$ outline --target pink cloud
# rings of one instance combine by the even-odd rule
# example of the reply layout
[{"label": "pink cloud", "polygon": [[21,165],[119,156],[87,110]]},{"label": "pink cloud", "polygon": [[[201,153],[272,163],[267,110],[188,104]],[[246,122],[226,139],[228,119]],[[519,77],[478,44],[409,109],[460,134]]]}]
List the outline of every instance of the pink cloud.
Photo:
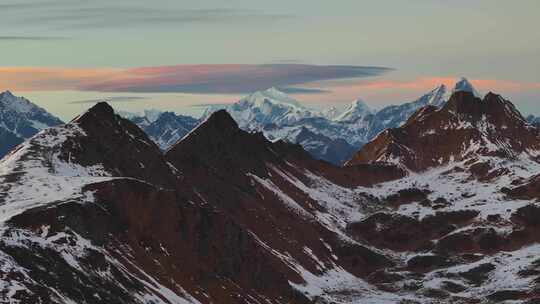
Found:
[{"label": "pink cloud", "polygon": [[265,65],[256,65],[224,64],[222,65],[186,65],[122,69],[100,68],[20,68],[16,67],[0,68],[0,79],[5,87],[15,90],[71,90],[113,92],[174,92],[214,94],[221,93],[245,93],[274,86],[280,86],[284,87],[317,81],[350,78],[362,78],[375,76],[387,72],[388,68],[338,65],[271,64]]},{"label": "pink cloud", "polygon": [[[317,103],[346,102],[360,97],[375,104],[399,103],[412,100],[442,83],[452,88],[457,77],[424,77],[408,80],[385,79],[379,78],[368,78],[383,73],[387,70],[383,68],[348,66],[325,66],[290,64],[268,65],[221,64],[217,65],[209,64],[134,68],[129,69],[109,68],[55,68],[33,67],[0,67],[0,89],[19,91],[60,91],[65,90],[115,92],[182,92],[200,94],[229,94],[240,95],[274,86],[297,86],[301,88],[323,89],[310,94],[298,93],[294,96],[303,101]],[[483,93],[491,91],[505,95],[530,92],[536,94],[540,89],[540,83],[490,79],[470,79],[474,86]]]}]

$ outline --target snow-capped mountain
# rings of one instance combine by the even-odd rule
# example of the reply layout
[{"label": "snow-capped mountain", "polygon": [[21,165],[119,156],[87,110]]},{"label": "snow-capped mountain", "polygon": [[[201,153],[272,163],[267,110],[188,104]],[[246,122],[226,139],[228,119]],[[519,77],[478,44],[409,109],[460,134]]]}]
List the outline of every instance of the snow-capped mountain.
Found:
[{"label": "snow-capped mountain", "polygon": [[314,123],[315,119],[311,119],[305,122],[305,126],[293,127],[285,127],[274,129],[270,126],[262,130],[263,132],[268,139],[272,141],[279,140],[284,140],[293,143],[299,144],[316,159],[325,160],[336,165],[340,165],[351,158],[358,149],[350,144],[345,140],[340,138],[334,139],[313,131],[313,128],[310,128],[310,124]]},{"label": "snow-capped mountain", "polygon": [[[300,144],[315,157],[320,158],[335,164],[340,164],[349,157],[351,151],[360,149],[363,145],[388,128],[396,128],[405,123],[409,117],[419,109],[427,105],[439,107],[445,104],[451,93],[445,85],[440,85],[414,101],[398,105],[388,106],[378,111],[372,110],[365,102],[360,99],[354,101],[342,111],[334,107],[321,111],[317,111],[308,109],[292,98],[274,88],[264,91],[254,93],[234,104],[223,107],[218,107],[227,110],[243,129],[262,132],[271,140],[283,139]],[[456,84],[452,91],[467,91],[476,92],[471,83],[462,77]],[[219,108],[213,107],[208,109],[203,118]],[[335,151],[343,149],[342,153],[327,153],[328,150]],[[305,135],[298,138],[297,134]],[[302,137],[302,142],[297,141]],[[343,145],[344,140],[348,145]]]},{"label": "snow-capped mountain", "polygon": [[[414,101],[399,105],[386,107],[376,112],[370,109],[365,102],[358,100],[355,101],[334,119],[330,120],[324,117],[312,117],[303,119],[295,124],[276,126],[271,126],[261,129],[269,138],[281,138],[286,139],[287,134],[290,134],[295,129],[297,133],[301,128],[306,128],[315,134],[319,134],[334,140],[345,140],[348,144],[356,149],[360,149],[364,144],[372,139],[385,129],[398,127],[404,123],[415,112],[419,109],[427,105],[441,106],[449,99],[449,93],[445,85],[441,85]],[[338,164],[337,159],[325,158],[325,160]]]},{"label": "snow-capped mountain", "polygon": [[144,115],[132,115],[126,116],[124,113],[122,116],[126,117],[139,126],[162,150],[166,150],[180,140],[194,128],[199,124],[199,120],[189,116],[175,114],[174,112],[163,112],[155,110],[151,111],[144,111]]},{"label": "snow-capped mountain", "polygon": [[6,91],[0,94],[0,158],[26,139],[37,133],[41,130],[49,127],[62,124],[62,121],[23,97],[14,96],[10,91]]},{"label": "snow-capped mountain", "polygon": [[325,118],[329,120],[333,120],[337,118],[343,111],[335,107],[330,107],[319,111],[317,115],[315,116],[319,116]]},{"label": "snow-capped mountain", "polygon": [[298,145],[278,140],[271,142],[261,133],[243,131],[227,111],[216,111],[164,153],[135,124],[117,115],[107,103],[99,103],[66,125],[48,129],[32,137],[0,162],[0,298],[7,303],[127,303],[303,303],[443,303],[535,303],[540,296],[539,239],[540,130],[528,124],[510,102],[490,92],[481,100],[469,92],[457,91],[443,107],[428,105],[415,112],[403,126],[380,134],[343,168],[313,159]]},{"label": "snow-capped mountain", "polygon": [[472,93],[475,97],[480,98],[484,97],[473,87],[473,85],[466,78],[462,77],[456,84],[452,92],[452,93],[459,92],[468,92]]},{"label": "snow-capped mountain", "polygon": [[449,93],[445,85],[440,85],[416,100],[412,102],[396,105],[387,106],[376,113],[372,118],[367,129],[366,139],[365,142],[370,140],[386,129],[399,127],[405,123],[413,113],[414,113],[419,109],[427,105],[432,105],[438,107],[442,106],[449,98]]},{"label": "snow-capped mountain", "polygon": [[222,107],[218,106],[209,107],[203,115],[203,119],[207,117],[216,110],[222,109],[226,109],[229,113],[238,123],[241,128],[248,130],[257,130],[268,124],[283,125],[296,123],[305,118],[314,116],[313,111],[306,108],[293,98],[275,88],[271,88],[266,90],[253,93],[237,102],[231,105],[227,105]]},{"label": "snow-capped mountain", "polygon": [[373,112],[365,102],[361,99],[357,99],[350,104],[342,113],[336,116],[333,120],[341,122],[349,122],[356,121],[360,119],[364,119],[367,116],[373,113]]},{"label": "snow-capped mountain", "polygon": [[165,112],[160,110],[154,109],[145,109],[141,113],[137,112],[121,111],[117,111],[118,115],[122,116],[124,118],[134,121],[137,125],[142,126],[147,126],[151,124],[157,120],[161,114]]},{"label": "snow-capped mountain", "polygon": [[[420,171],[451,162],[471,160],[475,164],[481,159],[495,157],[513,159],[521,158],[535,160],[540,150],[540,133],[538,129],[531,126],[521,115],[514,105],[500,96],[489,92],[483,99],[478,98],[472,91],[456,91],[448,102],[441,108],[430,106],[422,108],[410,118],[406,124],[399,128],[386,130],[361,150],[348,164],[356,164],[373,161],[398,163],[405,166],[411,170]],[[484,165],[483,170],[491,170],[488,160]]]}]

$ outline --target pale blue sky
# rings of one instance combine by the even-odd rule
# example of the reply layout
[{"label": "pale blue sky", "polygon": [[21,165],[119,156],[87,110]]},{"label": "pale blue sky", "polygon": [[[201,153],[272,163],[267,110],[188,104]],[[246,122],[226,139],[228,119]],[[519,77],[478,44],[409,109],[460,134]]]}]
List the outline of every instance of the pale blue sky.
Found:
[{"label": "pale blue sky", "polygon": [[[58,67],[125,68],[152,66],[194,64],[243,64],[298,63],[320,65],[380,66],[396,69],[377,78],[404,81],[425,77],[451,77],[466,76],[474,80],[494,80],[527,83],[530,88],[540,81],[540,37],[539,24],[540,2],[536,0],[504,1],[500,0],[454,1],[431,0],[382,0],[374,1],[342,0],[338,1],[290,0],[257,1],[231,0],[227,1],[131,0],[3,0],[0,4],[0,67]],[[525,112],[536,112],[539,89],[530,89],[526,92],[502,92],[520,103]],[[376,97],[373,101],[378,104],[393,103],[401,101]],[[346,102],[339,93],[331,102]],[[201,96],[202,101],[215,98]],[[412,92],[402,98],[412,98]],[[146,106],[145,102],[139,101],[140,107]]]}]

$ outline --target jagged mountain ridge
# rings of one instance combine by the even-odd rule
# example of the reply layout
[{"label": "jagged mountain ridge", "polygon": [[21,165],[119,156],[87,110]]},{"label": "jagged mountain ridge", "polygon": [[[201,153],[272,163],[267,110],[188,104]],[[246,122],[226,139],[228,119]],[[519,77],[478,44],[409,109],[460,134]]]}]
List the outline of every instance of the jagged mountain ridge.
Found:
[{"label": "jagged mountain ridge", "polygon": [[[83,298],[86,303],[134,302],[179,303],[320,303],[395,303],[415,301],[421,303],[488,303],[507,300],[532,301],[538,298],[537,287],[538,224],[534,216],[540,209],[534,202],[538,197],[535,187],[540,166],[534,158],[512,158],[509,153],[480,155],[496,161],[500,174],[484,176],[461,170],[468,160],[434,164],[428,171],[414,172],[404,164],[361,164],[340,168],[313,159],[299,146],[280,141],[269,142],[262,134],[243,132],[225,110],[215,113],[164,154],[135,125],[114,115],[104,103],[63,127],[42,132],[0,162],[2,185],[40,189],[43,182],[63,180],[58,189],[72,189],[62,197],[46,195],[29,195],[38,202],[31,206],[14,204],[27,200],[13,199],[12,194],[28,192],[7,189],[0,205],[1,215],[17,205],[23,209],[5,216],[0,245],[0,260],[7,275],[0,277],[5,286],[0,295],[31,304],[45,298],[57,304]],[[403,128],[414,123],[422,133],[428,133],[430,125],[417,123],[436,111],[461,113],[460,117],[480,122],[485,115],[505,124],[508,130],[500,134],[499,140],[534,131],[504,101],[489,93],[490,107],[461,103],[475,98],[468,92],[457,92],[443,109],[428,106],[415,114]],[[145,162],[127,161],[121,166],[112,166],[91,151],[103,150],[123,154],[123,149],[139,151]],[[444,138],[461,125],[449,125],[448,133],[439,134]],[[44,138],[57,138],[52,149]],[[520,152],[520,146],[509,145],[508,149]],[[483,129],[483,124],[472,124],[472,128]],[[435,156],[446,155],[442,148]]]},{"label": "jagged mountain ridge", "polygon": [[0,158],[26,139],[32,136],[45,128],[59,125],[63,122],[49,113],[44,109],[39,107],[23,97],[14,96],[10,91],[0,92]]},{"label": "jagged mountain ridge", "polygon": [[[316,111],[300,106],[298,102],[274,88],[268,90],[255,93],[232,105],[219,107],[227,110],[243,129],[261,131],[271,140],[282,139],[301,144],[315,157],[340,165],[351,156],[350,151],[357,150],[385,129],[401,126],[417,109],[429,104],[439,107],[447,101],[450,93],[445,85],[441,85],[419,98],[418,100],[400,105],[394,105],[386,107],[378,111],[371,110],[367,104],[360,100],[355,100],[345,109],[341,112],[332,108],[320,111]],[[464,77],[456,85],[453,91],[465,89],[475,89]],[[204,117],[213,112],[217,108],[209,107],[203,116]],[[305,135],[300,143],[297,135],[302,133]],[[328,154],[327,150],[336,151]]]},{"label": "jagged mountain ridge", "polygon": [[200,123],[200,120],[192,117],[191,116],[179,115],[173,112],[168,112],[146,111],[145,115],[130,115],[129,119],[140,127],[162,150],[166,150],[172,146],[186,135]]},{"label": "jagged mountain ridge", "polygon": [[[345,242],[333,229],[343,220],[331,214],[316,220],[321,203],[301,192],[290,192],[291,197],[277,193],[278,186],[289,187],[307,177],[301,167],[308,163],[313,175],[320,170],[345,181],[344,175],[331,166],[311,159],[300,147],[281,142],[270,143],[261,135],[242,132],[226,112],[217,112],[164,155],[134,124],[114,114],[108,105],[100,103],[67,125],[42,131],[0,162],[3,192],[8,195],[1,197],[2,224],[9,228],[3,230],[0,245],[0,262],[7,271],[2,278],[2,295],[6,300],[27,303],[42,301],[61,303],[83,299],[87,303],[148,303],[195,303],[202,302],[239,303],[247,299],[251,302],[280,302],[309,303],[312,291],[300,292],[310,277],[326,268],[347,278],[365,275],[377,267],[391,263],[386,257],[352,241]],[[382,181],[400,175],[399,170],[381,167],[384,174],[378,173],[372,177]],[[350,171],[371,174],[372,168],[365,167]],[[290,258],[284,260],[276,250],[287,254]],[[231,175],[231,160],[237,170]],[[354,262],[349,258],[351,252],[355,252]],[[366,181],[357,178],[359,184],[366,185]]]},{"label": "jagged mountain ridge", "polygon": [[517,158],[523,156],[534,159],[538,156],[533,152],[540,148],[540,134],[537,128],[532,127],[513,105],[499,95],[489,93],[482,100],[470,92],[455,92],[445,106],[439,109],[432,107],[423,108],[413,115],[404,126],[394,129],[388,129],[361,150],[348,164],[353,164],[378,161],[387,162],[397,162],[414,171],[424,170],[453,161],[460,161],[482,157],[497,156],[504,158]]},{"label": "jagged mountain ridge", "polygon": [[[226,109],[237,122],[242,129],[262,133],[271,140],[281,139],[300,144],[317,159],[325,160],[337,165],[341,165],[352,156],[354,152],[385,129],[400,126],[418,109],[429,104],[436,106],[441,106],[448,100],[449,92],[445,85],[441,85],[413,102],[395,106],[388,106],[379,111],[374,111],[363,101],[359,99],[354,101],[346,108],[341,111],[335,108],[331,108],[317,111],[304,107],[296,100],[275,88],[256,92],[231,105],[213,106],[207,108],[201,120],[207,117],[216,110]],[[145,115],[128,114],[129,118],[140,127],[165,151],[184,136],[201,121],[190,117],[175,114],[171,112],[166,114],[148,110]],[[466,79],[462,79],[456,85],[454,91],[468,88],[475,90]]]}]

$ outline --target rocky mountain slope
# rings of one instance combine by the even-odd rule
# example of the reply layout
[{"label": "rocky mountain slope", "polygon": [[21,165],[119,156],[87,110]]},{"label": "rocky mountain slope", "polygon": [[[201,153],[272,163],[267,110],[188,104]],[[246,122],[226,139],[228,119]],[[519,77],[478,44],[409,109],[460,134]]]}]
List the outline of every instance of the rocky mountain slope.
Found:
[{"label": "rocky mountain slope", "polygon": [[[538,296],[536,268],[539,247],[536,236],[538,227],[534,219],[538,213],[538,174],[540,170],[540,130],[528,123],[510,102],[498,95],[489,92],[482,100],[471,90],[455,92],[443,108],[425,107],[412,116],[403,127],[386,131],[364,147],[347,165],[353,166],[358,164],[395,163],[409,172],[407,178],[385,183],[375,186],[375,196],[385,200],[392,210],[376,213],[348,226],[351,232],[357,235],[357,240],[365,240],[376,246],[404,253],[406,260],[406,268],[421,275],[410,285],[403,285],[442,303],[452,302],[451,297],[455,295],[468,297],[463,303],[536,303]],[[396,282],[404,277],[386,272],[383,283],[396,288]]]},{"label": "rocky mountain slope", "polygon": [[300,145],[266,139],[262,132],[244,132],[226,110],[216,111],[164,154],[135,124],[115,114],[107,104],[101,103],[65,125],[40,132],[0,161],[0,300],[10,303],[296,303],[535,303],[540,299],[539,240],[540,131],[526,121],[510,102],[491,92],[481,99],[468,89],[456,90],[442,108],[429,105],[418,110],[402,127],[385,131],[363,148],[344,168],[313,159]]},{"label": "rocky mountain slope", "polygon": [[[384,254],[352,240],[343,234],[345,219],[335,195],[318,187],[340,187],[323,176],[332,177],[344,185],[363,185],[399,177],[404,173],[395,167],[365,166],[344,171],[312,159],[301,147],[281,142],[271,143],[261,134],[251,134],[241,130],[225,111],[217,112],[164,155],[135,124],[114,114],[108,104],[100,103],[68,124],[41,132],[2,159],[0,166],[2,193],[0,200],[2,234],[0,238],[0,261],[2,268],[0,298],[11,303],[269,303],[308,303],[339,287],[342,282],[363,287],[366,283],[359,279],[376,269],[392,263]],[[362,207],[363,197],[351,194],[350,211]],[[370,181],[359,178],[349,179],[346,174],[364,172]]]},{"label": "rocky mountain slope", "polygon": [[25,140],[45,128],[58,125],[62,123],[62,121],[50,114],[45,110],[39,107],[22,97],[17,97],[8,91],[0,93],[0,157],[4,156],[6,153]]}]

